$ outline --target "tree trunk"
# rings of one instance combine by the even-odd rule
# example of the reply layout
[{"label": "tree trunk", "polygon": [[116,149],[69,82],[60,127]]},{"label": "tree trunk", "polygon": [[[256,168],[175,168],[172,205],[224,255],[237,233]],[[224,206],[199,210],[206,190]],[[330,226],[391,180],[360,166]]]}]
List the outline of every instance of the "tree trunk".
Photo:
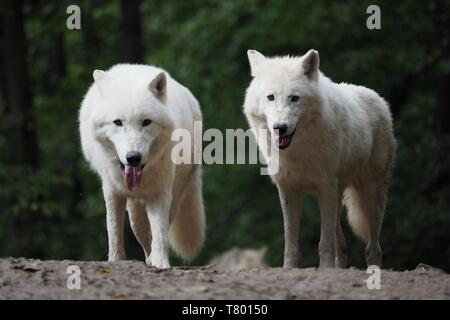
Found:
[{"label": "tree trunk", "polygon": [[143,63],[144,49],[142,39],[142,31],[140,11],[140,0],[121,0],[121,30],[122,56],[123,62],[132,63]]},{"label": "tree trunk", "polygon": [[6,103],[10,109],[13,132],[11,132],[13,143],[17,143],[14,148],[14,153],[10,155],[9,162],[16,164],[20,164],[37,168],[38,164],[38,147],[36,133],[36,123],[31,86],[28,70],[27,59],[27,44],[24,28],[23,5],[22,1],[9,0],[2,19],[3,39],[3,58],[5,77],[5,97]]},{"label": "tree trunk", "polygon": [[[6,86],[6,78],[4,72],[0,72],[0,117],[4,118],[5,115],[9,109],[7,105],[6,96],[7,96],[6,91],[7,93]],[[0,70],[5,70],[5,67],[3,55],[3,50],[0,50]],[[6,122],[0,129],[0,133],[5,134],[3,133],[9,132],[8,124]],[[0,28],[0,45],[3,45],[4,33],[3,28]],[[0,14],[0,26],[4,26],[4,15]],[[0,12],[5,9],[1,5],[0,7]]]},{"label": "tree trunk", "polygon": [[436,117],[438,124],[439,133],[446,134],[450,134],[450,74],[446,74],[440,78],[437,82],[438,83],[436,96],[437,112]]}]

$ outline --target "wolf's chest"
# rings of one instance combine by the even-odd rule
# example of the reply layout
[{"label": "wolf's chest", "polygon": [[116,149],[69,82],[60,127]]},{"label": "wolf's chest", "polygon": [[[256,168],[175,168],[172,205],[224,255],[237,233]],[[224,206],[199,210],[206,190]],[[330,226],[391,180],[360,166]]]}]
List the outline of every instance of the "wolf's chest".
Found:
[{"label": "wolf's chest", "polygon": [[301,189],[306,192],[313,193],[317,192],[322,181],[327,174],[324,169],[322,164],[307,157],[300,157],[298,158],[280,159],[278,172],[273,177],[274,181],[278,183],[287,184],[295,187]]}]

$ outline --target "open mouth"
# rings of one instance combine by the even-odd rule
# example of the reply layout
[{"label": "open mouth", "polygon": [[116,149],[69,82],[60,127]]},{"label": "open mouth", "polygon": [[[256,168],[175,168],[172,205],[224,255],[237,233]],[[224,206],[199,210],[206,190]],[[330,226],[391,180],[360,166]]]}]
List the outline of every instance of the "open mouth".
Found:
[{"label": "open mouth", "polygon": [[291,134],[287,135],[288,134],[280,135],[278,136],[276,140],[276,145],[280,150],[284,150],[285,149],[289,146],[296,131],[296,128]]},{"label": "open mouth", "polygon": [[143,169],[145,165],[131,166],[127,164],[124,164],[119,160],[120,167],[122,171],[123,176],[125,185],[128,190],[132,192],[134,192],[138,190],[141,182],[142,174]]}]

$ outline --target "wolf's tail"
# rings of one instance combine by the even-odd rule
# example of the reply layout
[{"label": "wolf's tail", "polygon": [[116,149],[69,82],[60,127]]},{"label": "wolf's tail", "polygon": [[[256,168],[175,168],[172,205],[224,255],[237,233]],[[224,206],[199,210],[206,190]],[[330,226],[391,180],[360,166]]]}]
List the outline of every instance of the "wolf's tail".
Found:
[{"label": "wolf's tail", "polygon": [[187,260],[191,259],[196,255],[203,245],[205,237],[205,218],[202,194],[201,169],[197,165],[193,171],[189,173],[188,179],[183,187],[179,204],[175,210],[174,217],[170,229],[170,242],[174,250],[183,258]]},{"label": "wolf's tail", "polygon": [[367,215],[363,211],[363,198],[360,190],[353,187],[345,189],[344,196],[344,203],[347,208],[347,217],[350,224],[355,234],[365,241],[367,242],[369,237],[369,224],[367,219]]}]

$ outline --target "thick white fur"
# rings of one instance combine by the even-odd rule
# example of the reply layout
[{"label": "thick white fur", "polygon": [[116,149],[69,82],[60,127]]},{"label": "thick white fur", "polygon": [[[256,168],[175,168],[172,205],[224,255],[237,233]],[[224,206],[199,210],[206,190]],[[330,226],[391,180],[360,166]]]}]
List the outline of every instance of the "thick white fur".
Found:
[{"label": "thick white fur", "polygon": [[[79,116],[81,141],[84,155],[94,171],[100,176],[107,210],[107,226],[109,245],[109,260],[113,261],[125,259],[123,236],[124,215],[127,209],[134,234],[144,250],[147,264],[164,269],[169,266],[168,248],[170,243],[177,253],[187,259],[193,257],[204,243],[205,221],[203,204],[200,166],[184,164],[175,165],[171,159],[171,132],[177,128],[184,128],[191,131],[193,137],[193,122],[202,120],[200,106],[189,90],[171,78],[166,71],[152,66],[121,64],[113,67],[106,72],[97,70],[93,74],[95,81],[87,93],[82,103]],[[119,161],[126,164],[126,153],[131,151],[140,152],[145,165],[139,190],[132,192],[126,190]],[[124,125],[120,128],[112,122],[117,119],[121,119]],[[153,122],[148,126],[142,127],[143,119],[149,119]]]},{"label": "thick white fur", "polygon": [[[342,83],[336,84],[319,71],[319,53],[313,49],[301,57],[283,57],[267,58],[257,51],[249,49],[248,53],[253,79],[247,91],[244,106],[244,112],[255,134],[258,129],[270,129],[270,135],[258,137],[260,145],[264,138],[271,144],[278,135],[272,128],[275,123],[285,123],[288,127],[287,135],[295,132],[289,147],[279,152],[279,171],[271,177],[278,189],[284,218],[285,242],[284,267],[297,267],[300,258],[299,243],[299,233],[301,194],[306,192],[318,195],[321,214],[321,233],[319,247],[320,267],[345,267],[347,263],[346,246],[340,223],[340,213],[343,202],[347,207],[349,221],[355,233],[367,242],[366,261],[368,265],[381,265],[381,249],[379,245],[379,236],[385,208],[387,187],[396,147],[390,110],[386,102],[374,91],[365,87]],[[293,94],[300,97],[297,102],[290,101]],[[269,101],[267,95],[274,95],[274,101]]]}]

